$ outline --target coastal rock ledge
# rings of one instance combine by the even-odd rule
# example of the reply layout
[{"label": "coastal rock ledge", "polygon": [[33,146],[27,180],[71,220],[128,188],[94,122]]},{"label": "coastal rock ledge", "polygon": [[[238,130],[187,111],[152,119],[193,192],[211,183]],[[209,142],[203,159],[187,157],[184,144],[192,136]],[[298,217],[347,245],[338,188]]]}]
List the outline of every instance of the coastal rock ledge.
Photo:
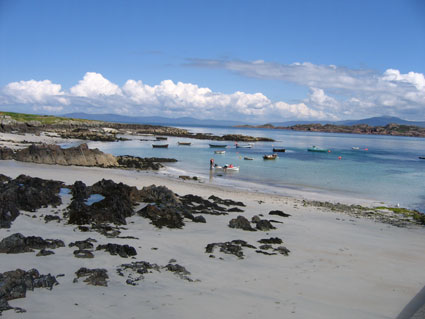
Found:
[{"label": "coastal rock ledge", "polygon": [[163,167],[159,162],[176,162],[176,159],[158,158],[143,158],[131,156],[115,156],[111,154],[104,153],[97,149],[89,149],[87,144],[81,144],[77,146],[68,148],[62,148],[58,145],[43,144],[37,145],[33,144],[28,147],[23,149],[15,150],[5,147],[0,147],[0,160],[13,160],[25,162],[30,162],[40,164],[45,164],[71,166],[69,165],[108,168],[127,168],[148,170],[146,169],[158,170]]}]

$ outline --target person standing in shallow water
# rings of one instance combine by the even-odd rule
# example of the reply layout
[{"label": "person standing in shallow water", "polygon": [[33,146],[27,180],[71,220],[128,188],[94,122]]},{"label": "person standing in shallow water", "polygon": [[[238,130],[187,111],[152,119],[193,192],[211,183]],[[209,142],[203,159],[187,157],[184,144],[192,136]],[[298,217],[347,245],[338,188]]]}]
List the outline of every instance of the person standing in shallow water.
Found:
[{"label": "person standing in shallow water", "polygon": [[211,158],[210,161],[210,169],[211,171],[214,165],[214,159]]}]

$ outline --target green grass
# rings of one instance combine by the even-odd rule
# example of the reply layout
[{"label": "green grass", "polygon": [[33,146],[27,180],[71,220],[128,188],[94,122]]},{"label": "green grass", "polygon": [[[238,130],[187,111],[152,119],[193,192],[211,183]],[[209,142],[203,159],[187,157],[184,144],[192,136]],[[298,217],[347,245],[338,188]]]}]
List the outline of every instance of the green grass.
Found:
[{"label": "green grass", "polygon": [[89,120],[79,119],[74,119],[62,117],[52,116],[46,115],[24,114],[25,113],[4,112],[0,111],[0,116],[3,115],[7,115],[11,117],[13,119],[19,122],[39,121],[40,123],[45,124],[50,124],[57,123],[63,121],[68,121],[70,120],[82,122],[89,122]]}]

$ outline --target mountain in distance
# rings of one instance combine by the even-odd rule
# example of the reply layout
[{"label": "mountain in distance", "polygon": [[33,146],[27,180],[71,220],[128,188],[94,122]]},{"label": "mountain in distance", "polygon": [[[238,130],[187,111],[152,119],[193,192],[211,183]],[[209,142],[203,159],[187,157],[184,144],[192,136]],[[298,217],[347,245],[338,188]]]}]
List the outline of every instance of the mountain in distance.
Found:
[{"label": "mountain in distance", "polygon": [[379,117],[374,117],[357,120],[330,121],[293,121],[279,122],[275,122],[269,123],[275,126],[292,126],[300,124],[304,125],[305,124],[321,124],[323,125],[328,124],[350,126],[355,125],[366,124],[370,126],[385,126],[391,123],[402,125],[425,127],[425,121],[410,121],[401,119],[397,117],[385,116]]},{"label": "mountain in distance", "polygon": [[226,120],[203,120],[190,117],[171,118],[161,117],[159,116],[141,117],[126,116],[114,114],[98,114],[76,113],[70,113],[62,115],[64,117],[80,119],[95,120],[110,122],[137,124],[162,125],[175,126],[205,126],[228,127],[245,124],[245,122]]},{"label": "mountain in distance", "polygon": [[[190,117],[170,118],[157,116],[143,117],[141,116],[137,117],[114,114],[99,114],[77,113],[70,113],[62,115],[63,117],[111,122],[138,124],[162,125],[169,126],[208,126],[223,127],[242,126],[247,124],[246,122],[227,120],[203,120]],[[284,126],[286,127],[301,124],[321,124],[323,125],[328,124],[349,126],[362,124],[366,124],[370,126],[384,126],[391,123],[413,126],[425,127],[425,121],[409,121],[398,118],[399,117],[381,116],[383,117],[375,117],[356,120],[330,121],[296,121],[274,122],[268,123],[274,126]]]}]

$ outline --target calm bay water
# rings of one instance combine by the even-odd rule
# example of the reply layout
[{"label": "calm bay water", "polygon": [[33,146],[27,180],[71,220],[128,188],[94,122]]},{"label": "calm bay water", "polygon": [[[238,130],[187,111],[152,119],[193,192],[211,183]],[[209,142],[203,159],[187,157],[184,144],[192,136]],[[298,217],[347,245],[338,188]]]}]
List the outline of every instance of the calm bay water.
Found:
[{"label": "calm bay water", "polygon": [[[385,202],[389,204],[416,209],[425,213],[425,160],[420,160],[417,156],[425,156],[425,139],[403,137],[301,132],[277,130],[200,127],[184,127],[192,132],[213,133],[214,135],[235,134],[270,137],[277,142],[257,142],[252,149],[235,148],[233,141],[228,143],[205,140],[197,140],[168,137],[167,141],[160,142],[170,145],[168,149],[151,148],[153,143],[158,144],[159,142],[140,141],[141,137],[136,140],[110,143],[93,142],[89,146],[116,155],[131,155],[143,157],[166,157],[175,158],[179,161],[174,164],[167,164],[169,174],[199,176],[205,178],[207,182],[219,184],[244,183],[250,182],[251,187],[271,186],[277,189],[306,189],[316,191],[342,194]],[[231,164],[241,167],[239,172],[210,174],[209,162],[212,157],[218,165]],[[261,158],[265,154],[271,154],[273,147],[286,148],[286,153],[279,153],[279,159],[266,161]],[[213,154],[215,149],[209,147],[209,143],[229,145],[224,155]],[[331,150],[331,153],[313,153],[306,150],[313,145]],[[192,146],[179,146],[177,141],[190,141]],[[243,160],[244,156],[253,157],[253,161]],[[354,151],[352,147],[360,147]]]}]

